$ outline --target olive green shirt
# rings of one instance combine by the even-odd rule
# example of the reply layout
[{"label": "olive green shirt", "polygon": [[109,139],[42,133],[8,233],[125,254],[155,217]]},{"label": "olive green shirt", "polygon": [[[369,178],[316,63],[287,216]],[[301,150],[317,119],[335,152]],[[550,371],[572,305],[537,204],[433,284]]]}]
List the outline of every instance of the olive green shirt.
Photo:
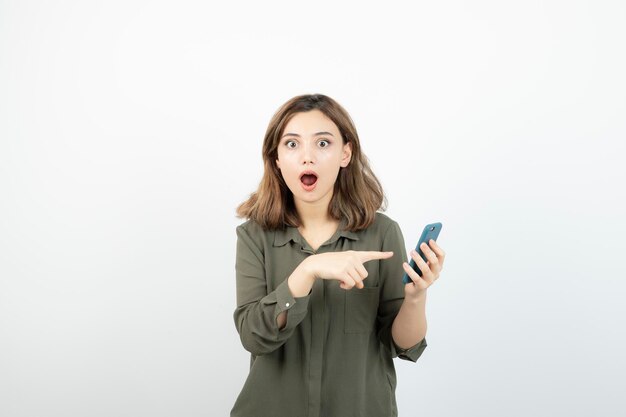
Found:
[{"label": "olive green shirt", "polygon": [[[391,335],[391,327],[404,299],[403,264],[407,259],[403,236],[397,223],[383,213],[377,213],[375,222],[366,229],[358,232],[344,231],[346,223],[343,219],[334,235],[314,251],[295,226],[275,231],[264,230],[251,219],[236,227],[237,239],[236,270],[237,304],[234,319],[243,347],[251,353],[250,372],[231,412],[231,417],[380,417],[397,416],[395,393],[396,375],[392,358],[397,357],[415,362],[427,346],[425,339],[413,347],[403,350],[396,346]],[[394,251],[392,258],[365,262],[364,266],[368,272],[363,289],[342,290],[337,280],[316,279],[308,296],[293,298],[286,280],[304,259],[315,254],[348,250],[371,251]],[[287,310],[287,322],[283,329],[278,329],[277,316]]]}]

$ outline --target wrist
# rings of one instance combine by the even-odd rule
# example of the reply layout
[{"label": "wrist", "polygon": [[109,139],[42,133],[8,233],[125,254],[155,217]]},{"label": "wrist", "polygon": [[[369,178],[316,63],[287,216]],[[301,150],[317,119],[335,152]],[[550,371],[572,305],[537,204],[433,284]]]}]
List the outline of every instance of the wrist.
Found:
[{"label": "wrist", "polygon": [[425,303],[426,299],[427,289],[424,289],[410,296],[406,297],[404,301],[410,304],[416,305],[423,304]]},{"label": "wrist", "polygon": [[297,269],[300,269],[302,273],[311,283],[311,286],[317,277],[316,278],[315,272],[312,266],[311,259],[316,256],[315,255],[311,255],[303,260],[298,266]]},{"label": "wrist", "polygon": [[293,297],[298,298],[303,297],[309,295],[313,286],[315,279],[314,275],[310,273],[306,265],[302,262],[293,272],[288,278],[288,282],[287,283]]}]

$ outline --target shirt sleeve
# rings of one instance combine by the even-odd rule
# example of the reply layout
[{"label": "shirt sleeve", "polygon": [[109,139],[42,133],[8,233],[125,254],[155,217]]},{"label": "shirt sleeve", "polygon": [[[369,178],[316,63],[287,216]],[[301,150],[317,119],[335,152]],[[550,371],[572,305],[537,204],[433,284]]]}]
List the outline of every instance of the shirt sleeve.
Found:
[{"label": "shirt sleeve", "polygon": [[427,345],[425,338],[415,345],[407,349],[401,349],[395,343],[392,337],[391,330],[393,322],[399,311],[404,299],[404,284],[402,280],[404,273],[402,263],[407,261],[407,255],[403,236],[398,223],[393,220],[384,235],[381,251],[394,251],[393,256],[385,260],[381,260],[379,264],[379,271],[381,283],[381,292],[377,320],[377,329],[379,340],[388,350],[392,358],[396,357],[414,362],[420,357]]},{"label": "shirt sleeve", "polygon": [[[258,356],[269,353],[280,347],[293,333],[298,324],[303,320],[307,313],[310,294],[303,297],[293,298],[286,279],[271,292],[267,294],[267,287],[264,263],[264,254],[254,241],[248,231],[241,225],[236,228],[237,237],[236,274],[237,307],[234,313],[235,324],[244,348],[254,355]],[[277,322],[278,315],[284,311],[288,311],[286,326],[279,330]]]}]

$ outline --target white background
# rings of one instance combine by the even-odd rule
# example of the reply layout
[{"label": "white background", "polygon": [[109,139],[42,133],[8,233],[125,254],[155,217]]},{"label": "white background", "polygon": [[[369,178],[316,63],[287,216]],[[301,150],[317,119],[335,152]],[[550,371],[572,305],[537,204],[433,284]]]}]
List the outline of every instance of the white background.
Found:
[{"label": "white background", "polygon": [[409,252],[426,222],[443,222],[439,243],[448,254],[440,280],[428,291],[428,348],[416,364],[396,360],[400,416],[614,416],[624,412],[626,269],[624,262],[626,151],[626,7],[623,1],[506,1],[370,2],[177,2],[125,1],[0,1],[0,414],[4,417],[57,416],[227,416],[247,376],[250,357],[240,344],[232,316],[236,304],[234,275],[236,206],[255,190],[262,175],[261,143],[272,113],[289,98],[304,93],[325,93],[343,104],[356,123],[364,151],[385,188],[389,203],[388,215],[400,223]]}]

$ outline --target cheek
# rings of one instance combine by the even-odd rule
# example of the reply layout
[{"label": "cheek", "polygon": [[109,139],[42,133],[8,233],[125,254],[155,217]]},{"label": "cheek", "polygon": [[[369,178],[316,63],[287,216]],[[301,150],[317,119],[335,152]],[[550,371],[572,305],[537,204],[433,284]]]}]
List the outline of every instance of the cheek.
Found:
[{"label": "cheek", "polygon": [[329,154],[318,157],[318,165],[323,166],[322,170],[329,172],[332,172],[340,168],[341,161],[341,157],[335,154]]},{"label": "cheek", "polygon": [[288,159],[286,155],[280,152],[277,153],[276,161],[276,165],[282,172],[286,169],[288,169]]},{"label": "cheek", "polygon": [[294,157],[294,155],[286,154],[282,155],[279,155],[280,164],[281,170],[287,172],[296,170],[298,164],[297,163],[297,157]]},{"label": "cheek", "polygon": [[283,178],[287,181],[293,179],[294,175],[298,175],[298,170],[294,169],[293,164],[291,164],[289,160],[281,159],[280,166],[280,172]]},{"label": "cheek", "polygon": [[341,154],[339,154],[335,152],[322,152],[318,155],[318,159],[321,163],[322,160],[325,164],[338,164],[341,160]]}]

